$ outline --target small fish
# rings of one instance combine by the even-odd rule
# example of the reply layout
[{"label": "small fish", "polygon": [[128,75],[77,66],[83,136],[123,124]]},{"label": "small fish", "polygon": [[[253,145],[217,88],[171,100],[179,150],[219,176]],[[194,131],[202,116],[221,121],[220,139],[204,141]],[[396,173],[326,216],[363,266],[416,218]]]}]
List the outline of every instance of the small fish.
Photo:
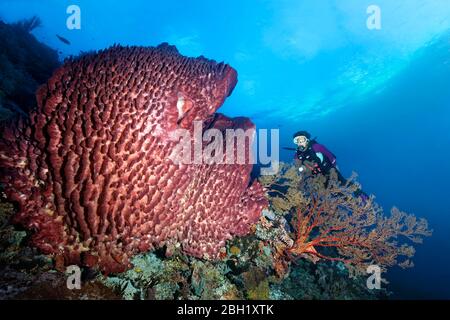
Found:
[{"label": "small fish", "polygon": [[62,42],[68,45],[72,44],[70,42],[70,41],[65,38],[60,36],[57,34],[56,33],[56,37]]}]

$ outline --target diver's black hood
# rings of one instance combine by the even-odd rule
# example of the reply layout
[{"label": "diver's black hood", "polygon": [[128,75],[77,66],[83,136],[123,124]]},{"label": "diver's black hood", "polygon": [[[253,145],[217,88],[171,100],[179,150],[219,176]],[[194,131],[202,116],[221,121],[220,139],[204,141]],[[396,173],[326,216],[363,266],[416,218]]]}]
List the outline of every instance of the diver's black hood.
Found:
[{"label": "diver's black hood", "polygon": [[295,138],[299,136],[304,136],[308,139],[312,138],[311,137],[310,133],[309,133],[306,131],[300,131],[296,132],[293,136],[293,138]]}]

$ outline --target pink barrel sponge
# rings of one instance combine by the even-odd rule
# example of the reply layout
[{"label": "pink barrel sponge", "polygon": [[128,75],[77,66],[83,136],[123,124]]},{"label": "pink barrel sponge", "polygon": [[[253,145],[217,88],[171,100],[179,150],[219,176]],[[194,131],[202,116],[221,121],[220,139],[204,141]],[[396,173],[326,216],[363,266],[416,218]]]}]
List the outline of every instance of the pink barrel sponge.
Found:
[{"label": "pink barrel sponge", "polygon": [[125,271],[129,266],[129,256],[163,246],[173,247],[179,244],[185,252],[197,257],[215,259],[227,240],[236,235],[247,235],[267,204],[263,189],[259,183],[250,179],[252,164],[176,164],[169,156],[177,142],[169,137],[173,131],[182,128],[193,132],[194,121],[202,120],[205,128],[215,128],[223,132],[228,128],[250,129],[255,126],[246,118],[228,118],[215,112],[232,91],[237,81],[236,71],[228,65],[203,58],[190,58],[180,55],[175,47],[163,44],[155,48],[118,46],[66,62],[37,93],[38,108],[32,111],[29,116],[3,128],[0,140],[0,181],[7,196],[18,204],[18,212],[13,221],[34,232],[30,242],[45,253],[54,254],[67,265],[77,264],[100,268],[105,273]]}]

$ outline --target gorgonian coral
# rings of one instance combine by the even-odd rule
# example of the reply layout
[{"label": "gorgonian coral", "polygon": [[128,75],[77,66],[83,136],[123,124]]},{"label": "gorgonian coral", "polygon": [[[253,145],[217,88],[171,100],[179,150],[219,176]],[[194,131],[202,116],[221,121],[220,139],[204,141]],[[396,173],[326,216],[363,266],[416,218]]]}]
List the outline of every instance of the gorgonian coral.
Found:
[{"label": "gorgonian coral", "polygon": [[246,118],[231,119],[215,113],[233,89],[237,81],[237,74],[230,66],[203,58],[187,58],[179,54],[175,47],[164,44],[154,48],[115,46],[109,49],[66,62],[37,93],[38,108],[30,113],[30,117],[6,128],[0,140],[0,155],[1,181],[9,198],[17,202],[19,209],[14,221],[34,231],[31,243],[46,253],[55,254],[61,263],[100,266],[105,273],[127,269],[129,257],[135,253],[166,245],[171,248],[179,246],[186,252],[197,257],[215,258],[228,238],[248,233],[252,224],[258,220],[262,209],[267,203],[261,185],[250,180],[251,164],[182,164],[175,164],[169,156],[178,142],[171,139],[171,133],[181,128],[190,132],[194,130],[194,120],[204,121],[204,128],[214,128],[222,132],[229,128],[248,130],[255,126]]},{"label": "gorgonian coral", "polygon": [[338,180],[336,172],[332,171],[329,176],[312,176],[306,173],[301,177],[294,166],[283,165],[278,175],[261,179],[262,183],[270,189],[272,208],[279,213],[289,213],[293,214],[292,224],[294,228],[293,243],[290,247],[284,247],[280,255],[292,259],[299,257],[306,257],[313,260],[322,259],[344,262],[353,274],[366,272],[368,266],[374,264],[383,269],[396,265],[403,267],[412,267],[411,259],[415,252],[414,247],[404,242],[398,241],[402,238],[415,243],[420,243],[423,237],[431,235],[426,219],[418,219],[414,216],[401,211],[394,207],[389,216],[384,215],[381,207],[375,203],[373,196],[368,199],[355,196],[360,187],[353,176],[344,185]]}]

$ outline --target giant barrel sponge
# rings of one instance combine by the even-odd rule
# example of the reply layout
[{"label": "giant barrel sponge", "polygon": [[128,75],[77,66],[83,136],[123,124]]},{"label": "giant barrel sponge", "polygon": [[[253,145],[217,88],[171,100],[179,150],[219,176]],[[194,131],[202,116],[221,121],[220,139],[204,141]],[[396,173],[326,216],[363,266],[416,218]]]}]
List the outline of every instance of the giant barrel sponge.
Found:
[{"label": "giant barrel sponge", "polygon": [[217,258],[226,241],[234,236],[248,234],[267,203],[263,190],[259,183],[250,179],[252,164],[201,163],[197,164],[175,163],[169,156],[177,142],[169,136],[176,129],[194,130],[194,121],[203,121],[204,129],[215,128],[223,132],[227,129],[250,129],[255,127],[247,118],[230,118],[215,113],[236,85],[237,77],[235,70],[228,65],[203,58],[190,58],[180,55],[175,47],[164,44],[154,48],[115,46],[103,51],[67,61],[37,92],[38,108],[30,112],[29,116],[3,128],[0,140],[0,183],[8,198],[17,203],[18,211],[13,220],[32,232],[31,244],[47,254],[52,254],[67,265],[76,264],[99,268],[106,273],[125,271],[129,266],[129,259],[133,254],[165,246],[169,248],[179,247],[192,256],[213,259]]}]

